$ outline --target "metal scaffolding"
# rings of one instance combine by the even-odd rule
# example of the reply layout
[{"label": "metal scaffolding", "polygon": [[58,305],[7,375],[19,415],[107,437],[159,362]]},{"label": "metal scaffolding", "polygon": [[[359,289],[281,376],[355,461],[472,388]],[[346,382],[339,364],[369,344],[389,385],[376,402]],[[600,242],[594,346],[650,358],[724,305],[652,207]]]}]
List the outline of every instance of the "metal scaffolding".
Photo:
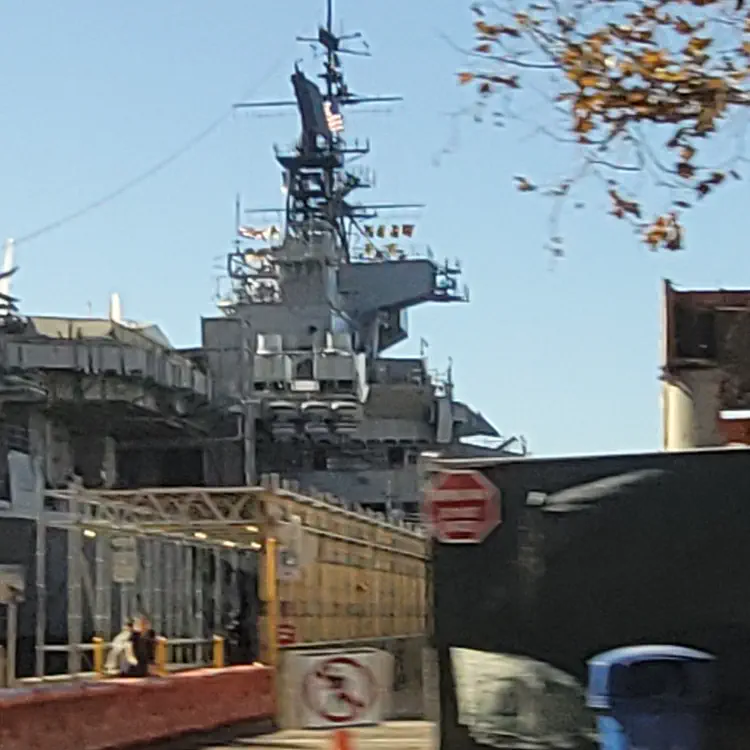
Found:
[{"label": "metal scaffolding", "polygon": [[[237,578],[242,560],[251,555],[256,559],[262,547],[261,525],[250,523],[249,511],[258,508],[242,498],[228,504],[208,493],[195,503],[185,498],[195,498],[193,491],[176,493],[182,500],[153,491],[135,498],[114,498],[79,488],[45,493],[44,510],[36,521],[36,578],[35,679],[45,679],[49,654],[67,653],[67,676],[90,672],[83,667],[83,657],[94,649],[84,638],[87,631],[110,642],[126,618],[140,612],[148,612],[155,630],[169,640],[169,662],[179,666],[194,666],[210,663],[212,636],[221,629],[229,612],[237,608]],[[67,624],[64,644],[47,643],[48,557],[48,530],[63,530],[66,538]],[[225,562],[230,572],[230,581],[224,579]],[[209,509],[208,513],[196,512],[198,508]]]},{"label": "metal scaffolding", "polygon": [[[396,637],[423,631],[426,541],[420,530],[405,523],[392,524],[376,514],[343,508],[328,496],[303,497],[292,483],[265,476],[264,486],[231,488],[165,488],[130,490],[89,490],[75,484],[68,489],[46,492],[35,518],[35,570],[34,635],[34,680],[47,679],[52,671],[68,677],[92,672],[93,636],[109,642],[129,616],[147,611],[156,631],[169,641],[168,663],[177,668],[211,663],[213,635],[225,635],[229,620],[240,611],[240,577],[248,572],[258,584],[259,646],[270,660],[275,652],[278,618],[294,625],[302,641],[343,640],[353,637]],[[287,537],[294,523],[299,533],[314,544],[305,551],[296,550],[290,557],[308,556],[307,562],[296,561],[291,578],[280,577],[277,589],[277,566],[294,545]],[[53,579],[65,582],[65,592],[49,590]],[[54,596],[54,621],[48,619]],[[64,635],[58,626],[60,615],[64,621]]]}]

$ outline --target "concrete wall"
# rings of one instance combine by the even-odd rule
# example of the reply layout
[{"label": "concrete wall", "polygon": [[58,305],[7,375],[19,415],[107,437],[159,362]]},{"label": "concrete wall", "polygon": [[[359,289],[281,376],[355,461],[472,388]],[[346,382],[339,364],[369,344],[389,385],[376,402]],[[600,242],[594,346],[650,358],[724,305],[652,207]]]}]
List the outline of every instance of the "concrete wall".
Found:
[{"label": "concrete wall", "polygon": [[679,375],[664,381],[662,389],[663,449],[670,451],[675,451],[699,448],[721,446],[725,442],[720,432],[718,420],[721,408],[720,398],[721,372],[713,369],[683,370]]}]

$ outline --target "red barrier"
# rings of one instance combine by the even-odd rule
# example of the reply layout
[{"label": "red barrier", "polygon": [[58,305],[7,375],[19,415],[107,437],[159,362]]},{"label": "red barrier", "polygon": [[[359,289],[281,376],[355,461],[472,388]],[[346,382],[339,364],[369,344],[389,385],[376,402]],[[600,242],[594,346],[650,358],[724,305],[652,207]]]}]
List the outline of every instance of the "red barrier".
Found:
[{"label": "red barrier", "polygon": [[207,731],[237,722],[272,719],[275,714],[275,693],[273,669],[257,666],[242,666],[216,670],[199,670],[165,677],[139,680],[109,680],[105,682],[34,690],[0,691],[0,750],[115,750],[193,732]]}]

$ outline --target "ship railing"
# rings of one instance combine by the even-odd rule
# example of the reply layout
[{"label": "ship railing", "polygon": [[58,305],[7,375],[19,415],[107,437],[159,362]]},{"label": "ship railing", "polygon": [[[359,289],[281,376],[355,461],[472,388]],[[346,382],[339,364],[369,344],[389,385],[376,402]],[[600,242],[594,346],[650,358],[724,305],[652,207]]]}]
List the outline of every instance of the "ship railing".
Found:
[{"label": "ship railing", "polygon": [[[74,645],[60,644],[62,645],[48,644],[41,648],[45,655],[66,655],[76,650],[81,656],[83,670],[74,674],[69,673],[47,674],[37,677],[22,678],[18,680],[18,684],[25,685],[68,682],[79,680],[88,680],[100,677],[102,673],[97,669],[96,654],[100,648],[104,661],[112,645],[112,641],[100,642],[93,642]],[[214,650],[217,638],[197,638],[176,637],[165,639],[166,650],[164,668],[166,672],[173,673],[212,666],[216,660]]]},{"label": "ship railing", "polygon": [[[397,239],[383,238],[374,238],[370,246],[353,248],[352,259],[358,262],[371,263],[394,262],[405,260],[428,260],[434,263],[436,259],[430,245],[419,243],[401,243]],[[387,245],[393,245],[390,249]]]}]

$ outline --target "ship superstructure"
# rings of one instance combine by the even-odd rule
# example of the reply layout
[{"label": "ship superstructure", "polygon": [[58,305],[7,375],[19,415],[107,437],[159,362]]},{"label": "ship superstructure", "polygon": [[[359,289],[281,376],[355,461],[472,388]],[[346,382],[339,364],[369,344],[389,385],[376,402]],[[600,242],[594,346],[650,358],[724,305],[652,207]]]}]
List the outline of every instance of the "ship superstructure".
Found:
[{"label": "ship superstructure", "polygon": [[[415,204],[365,204],[356,199],[372,182],[372,172],[361,165],[370,147],[347,136],[345,113],[355,105],[398,98],[360,96],[350,89],[341,64],[345,54],[367,53],[360,35],[335,35],[330,2],[327,21],[313,41],[324,51],[320,86],[296,64],[291,77],[294,100],[260,105],[296,107],[301,124],[298,140],[291,149],[275,149],[287,200],[275,225],[255,226],[261,213],[237,211],[237,235],[227,259],[232,292],[221,304],[218,316],[203,319],[201,347],[177,351],[157,326],[125,320],[118,297],[114,294],[108,318],[23,317],[9,289],[13,245],[6,245],[0,283],[0,500],[12,500],[13,476],[34,476],[37,486],[64,487],[74,474],[88,487],[233,486],[257,484],[262,474],[276,473],[311,490],[386,512],[415,513],[421,453],[456,455],[467,451],[460,438],[476,435],[498,438],[493,426],[455,398],[450,365],[442,375],[430,371],[425,357],[397,358],[388,356],[389,349],[408,338],[407,310],[423,302],[467,302],[459,263],[438,263],[431,251],[413,247]],[[9,512],[26,512],[17,498]],[[513,438],[490,454],[513,447]]]},{"label": "ship superstructure", "polygon": [[[291,80],[295,101],[238,105],[245,107],[296,105],[301,124],[300,136],[292,150],[275,149],[287,199],[281,226],[241,226],[227,265],[233,294],[221,303],[226,317],[204,320],[204,343],[219,390],[242,399],[253,430],[247,441],[255,446],[253,472],[276,472],[299,479],[302,484],[383,510],[416,511],[417,457],[423,450],[445,450],[466,435],[498,436],[496,431],[484,418],[454,400],[451,372],[439,378],[429,372],[425,358],[388,358],[384,353],[407,337],[407,310],[425,302],[468,302],[468,291],[460,285],[461,269],[459,263],[437,263],[431,252],[413,253],[414,223],[384,223],[383,212],[418,208],[415,204],[363,204],[355,196],[372,185],[371,174],[359,165],[371,146],[347,138],[343,114],[354,105],[399,99],[361,96],[350,89],[341,63],[345,54],[369,54],[349,46],[361,40],[361,35],[338,36],[334,33],[332,3],[328,2],[327,22],[314,39],[302,39],[322,47],[324,61],[321,88],[296,65]],[[220,360],[227,357],[227,346],[237,353],[242,383],[230,373],[224,378]]]}]

